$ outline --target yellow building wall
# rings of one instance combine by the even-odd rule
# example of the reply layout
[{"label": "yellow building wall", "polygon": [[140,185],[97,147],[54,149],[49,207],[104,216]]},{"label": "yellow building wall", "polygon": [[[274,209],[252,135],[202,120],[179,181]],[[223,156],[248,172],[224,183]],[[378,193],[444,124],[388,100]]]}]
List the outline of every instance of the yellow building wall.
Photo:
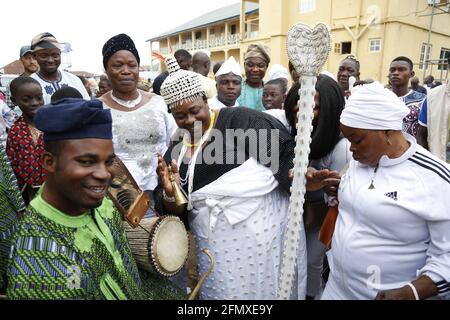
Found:
[{"label": "yellow building wall", "polygon": [[[316,10],[308,13],[300,13],[300,0],[260,0],[260,27],[261,41],[270,44],[272,51],[272,63],[280,63],[287,66],[285,36],[291,26],[297,23],[303,23],[313,25],[322,22],[330,26],[332,33],[332,50],[324,69],[336,74],[340,62],[348,54],[340,54],[334,53],[334,43],[352,41],[352,54],[357,56],[361,64],[361,79],[370,78],[386,83],[390,63],[396,56],[405,55],[412,59],[414,63],[419,63],[422,44],[427,42],[431,10],[425,0],[316,0]],[[439,59],[441,48],[450,48],[450,14],[442,14],[434,16],[431,40],[432,48],[430,56],[432,60]],[[381,52],[369,52],[369,40],[381,38]],[[442,75],[435,65],[432,75],[438,78]],[[420,78],[425,73],[416,66],[416,73]],[[369,26],[370,21],[376,22]]]},{"label": "yellow building wall", "polygon": [[220,61],[224,61],[225,59],[225,53],[223,51],[220,51],[216,52],[211,52],[210,58],[211,62],[212,67],[216,62]]},{"label": "yellow building wall", "polygon": [[[259,0],[259,14],[248,17],[253,19],[259,15],[259,33],[257,38],[242,40],[239,49],[229,50],[230,47],[209,48],[212,53],[211,60],[216,61],[225,59],[231,54],[239,61],[243,71],[243,56],[248,46],[252,43],[264,43],[270,47],[272,59],[271,65],[278,63],[287,67],[288,63],[286,44],[288,29],[299,22],[312,25],[322,22],[330,26],[332,35],[332,50],[324,69],[336,74],[340,62],[347,54],[334,53],[334,43],[352,41],[352,53],[359,58],[361,65],[361,79],[371,78],[386,83],[390,62],[396,57],[402,55],[409,57],[415,64],[416,74],[421,78],[427,73],[432,73],[436,78],[440,78],[441,72],[436,66],[426,72],[418,68],[422,44],[427,42],[430,22],[431,7],[427,5],[426,0],[315,0],[316,6],[314,11],[306,13],[300,13],[300,0]],[[430,57],[433,60],[439,59],[441,48],[450,48],[450,14],[434,15],[431,41],[432,47]],[[372,39],[381,39],[381,52],[370,52],[368,42]],[[221,36],[221,27],[226,24],[215,24],[214,33],[217,38]],[[240,34],[239,20],[229,22],[228,34],[231,34],[231,25],[235,23]],[[191,32],[183,33],[182,38],[191,40]],[[166,40],[161,40],[160,44],[161,48],[167,47]],[[202,39],[206,39],[206,28],[202,28]],[[176,42],[174,37],[172,41],[172,46]],[[368,26],[371,21],[375,23]]]}]

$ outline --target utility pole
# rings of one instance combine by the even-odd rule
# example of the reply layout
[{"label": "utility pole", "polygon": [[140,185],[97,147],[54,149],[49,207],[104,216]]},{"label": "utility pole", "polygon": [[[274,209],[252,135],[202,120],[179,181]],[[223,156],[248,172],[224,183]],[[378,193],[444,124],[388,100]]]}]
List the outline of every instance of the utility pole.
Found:
[{"label": "utility pole", "polygon": [[433,0],[432,3],[432,12],[430,20],[430,25],[428,33],[428,38],[424,54],[424,72],[423,79],[424,81],[427,74],[429,58],[430,45],[431,37],[433,22],[435,11],[435,0]]}]

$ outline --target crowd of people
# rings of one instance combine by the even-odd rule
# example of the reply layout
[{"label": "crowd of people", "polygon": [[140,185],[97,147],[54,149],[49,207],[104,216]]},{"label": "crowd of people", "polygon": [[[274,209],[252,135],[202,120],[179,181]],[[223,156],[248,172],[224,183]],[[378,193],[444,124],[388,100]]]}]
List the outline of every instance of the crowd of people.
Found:
[{"label": "crowd of people", "polygon": [[[60,69],[61,46],[53,34],[46,32],[33,37],[30,44],[19,51],[25,72],[10,83],[0,120],[0,296],[9,299],[184,299],[201,276],[209,271],[210,262],[201,249],[208,248],[214,258],[214,269],[201,286],[199,299],[263,300],[276,299],[287,223],[298,122],[301,82],[294,66],[271,65],[270,49],[262,44],[250,44],[244,55],[244,71],[233,56],[213,65],[207,53],[201,51],[194,54],[182,49],[165,58],[166,69],[150,85],[139,78],[140,57],[132,39],[126,34],[116,35],[105,42],[102,50],[104,73],[95,92],[89,92],[79,77]],[[415,76],[413,62],[405,56],[393,58],[388,71],[388,83],[384,85],[373,79],[360,79],[363,67],[354,55],[342,59],[337,72],[323,71],[317,78],[305,199],[299,232],[299,246],[292,299],[397,299],[412,300],[449,298],[450,285],[450,82],[439,85],[430,77],[422,88]],[[115,176],[114,161],[119,158],[151,202],[145,217],[179,215],[189,232],[192,249],[182,272],[173,280],[143,270],[137,265],[124,228],[124,218],[106,193]],[[185,203],[177,203],[175,183],[186,198]],[[332,241],[323,241],[326,232]]]}]

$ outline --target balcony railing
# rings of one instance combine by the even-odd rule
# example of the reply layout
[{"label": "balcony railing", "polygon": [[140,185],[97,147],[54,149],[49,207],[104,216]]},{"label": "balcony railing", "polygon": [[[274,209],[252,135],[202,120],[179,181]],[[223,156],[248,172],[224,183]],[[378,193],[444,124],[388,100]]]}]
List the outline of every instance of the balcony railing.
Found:
[{"label": "balcony railing", "polygon": [[245,33],[246,39],[250,39],[257,38],[259,36],[259,32],[257,31],[253,31],[251,32],[247,32]]},{"label": "balcony railing", "polygon": [[[233,45],[238,45],[241,40],[240,34],[228,34],[228,36],[222,35],[218,37],[211,36],[209,40],[210,41],[201,39],[193,41],[187,39],[185,43],[177,43],[171,47],[174,52],[179,49],[194,50],[206,49],[219,47]],[[250,32],[245,32],[245,39],[251,39],[256,38],[260,35],[258,31],[254,31]],[[161,48],[161,54],[168,54],[168,48]]]}]

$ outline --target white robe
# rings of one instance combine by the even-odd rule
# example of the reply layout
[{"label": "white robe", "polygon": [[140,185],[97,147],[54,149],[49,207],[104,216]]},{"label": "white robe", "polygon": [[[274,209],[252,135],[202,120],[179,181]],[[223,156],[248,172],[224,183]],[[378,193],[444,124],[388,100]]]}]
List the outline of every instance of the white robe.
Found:
[{"label": "white robe", "polygon": [[[215,258],[214,269],[201,288],[201,299],[218,299],[249,300],[276,299],[278,280],[289,201],[288,195],[280,189],[270,169],[251,158],[242,165],[228,172],[215,181],[192,193],[191,198],[193,209],[189,215],[190,226],[196,239],[200,277],[209,269],[209,259],[200,250],[207,247]],[[306,284],[306,254],[304,229],[301,228],[298,269],[300,281],[294,290],[293,298],[304,297]]]}]

